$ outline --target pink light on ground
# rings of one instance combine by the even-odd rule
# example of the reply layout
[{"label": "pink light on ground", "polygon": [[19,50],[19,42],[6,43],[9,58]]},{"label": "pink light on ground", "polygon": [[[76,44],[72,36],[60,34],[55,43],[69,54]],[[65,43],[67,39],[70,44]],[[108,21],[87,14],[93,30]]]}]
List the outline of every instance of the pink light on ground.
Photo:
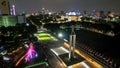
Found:
[{"label": "pink light on ground", "polygon": [[36,50],[35,52],[32,42],[31,44],[30,42],[30,46],[26,54],[25,59],[28,63],[30,60],[31,59],[37,56]]}]

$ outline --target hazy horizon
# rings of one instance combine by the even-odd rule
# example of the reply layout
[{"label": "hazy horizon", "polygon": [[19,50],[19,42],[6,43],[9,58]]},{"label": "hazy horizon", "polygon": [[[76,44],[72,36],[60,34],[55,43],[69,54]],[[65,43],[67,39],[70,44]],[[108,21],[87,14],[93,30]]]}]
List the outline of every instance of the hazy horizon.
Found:
[{"label": "hazy horizon", "polygon": [[115,1],[111,0],[90,0],[92,1],[88,0],[54,0],[50,1],[44,0],[35,0],[37,1],[33,0],[10,0],[10,5],[15,4],[16,8],[16,12],[18,13],[27,12],[34,12],[39,11],[43,8],[48,9],[50,11],[57,11],[55,12],[62,11],[67,11],[65,12],[72,11],[85,11],[83,10],[89,11],[96,10],[111,11],[120,12],[119,5],[120,7],[120,0],[113,0]]}]

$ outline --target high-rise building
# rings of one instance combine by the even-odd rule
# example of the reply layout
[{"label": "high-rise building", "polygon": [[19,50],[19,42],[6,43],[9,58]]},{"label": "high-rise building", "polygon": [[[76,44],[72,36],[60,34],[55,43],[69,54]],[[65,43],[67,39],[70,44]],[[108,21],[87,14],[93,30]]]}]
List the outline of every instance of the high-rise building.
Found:
[{"label": "high-rise building", "polygon": [[10,26],[15,26],[18,22],[17,16],[12,16],[8,15],[10,16],[0,16],[0,27],[3,26],[7,27]]},{"label": "high-rise building", "polygon": [[12,5],[12,8],[10,12],[12,16],[13,15],[16,16],[16,14],[15,5]]},{"label": "high-rise building", "polygon": [[3,15],[10,15],[10,8],[9,1],[7,0],[0,0],[0,14]]}]

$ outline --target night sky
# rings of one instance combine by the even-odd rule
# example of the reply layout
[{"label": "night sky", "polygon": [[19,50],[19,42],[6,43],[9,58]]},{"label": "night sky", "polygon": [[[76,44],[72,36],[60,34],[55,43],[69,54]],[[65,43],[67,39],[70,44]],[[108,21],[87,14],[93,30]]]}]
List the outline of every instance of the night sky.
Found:
[{"label": "night sky", "polygon": [[17,13],[26,12],[34,12],[42,9],[43,8],[47,9],[51,11],[79,11],[77,10],[81,11],[85,11],[83,10],[89,11],[96,10],[111,11],[120,12],[120,0],[13,0],[9,0],[11,5],[12,3],[13,5],[13,1],[14,1],[15,5],[16,5],[16,9]]}]

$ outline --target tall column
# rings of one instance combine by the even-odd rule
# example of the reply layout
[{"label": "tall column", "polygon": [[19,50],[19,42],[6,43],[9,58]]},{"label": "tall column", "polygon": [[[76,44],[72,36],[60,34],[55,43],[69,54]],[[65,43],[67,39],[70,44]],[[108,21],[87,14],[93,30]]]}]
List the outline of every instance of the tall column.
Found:
[{"label": "tall column", "polygon": [[74,33],[73,37],[73,41],[72,48],[73,46],[72,54],[73,59],[75,57],[74,53],[76,40],[76,35]]},{"label": "tall column", "polygon": [[69,58],[70,60],[72,56],[74,58],[75,57],[74,54],[75,47],[76,39],[76,35],[74,31],[74,26],[72,26],[71,29],[71,33],[69,41],[70,45],[69,52]]},{"label": "tall column", "polygon": [[70,35],[69,38],[69,45],[70,43],[69,52],[69,59],[71,59],[71,55],[72,49],[71,51],[72,43],[72,35]]}]

